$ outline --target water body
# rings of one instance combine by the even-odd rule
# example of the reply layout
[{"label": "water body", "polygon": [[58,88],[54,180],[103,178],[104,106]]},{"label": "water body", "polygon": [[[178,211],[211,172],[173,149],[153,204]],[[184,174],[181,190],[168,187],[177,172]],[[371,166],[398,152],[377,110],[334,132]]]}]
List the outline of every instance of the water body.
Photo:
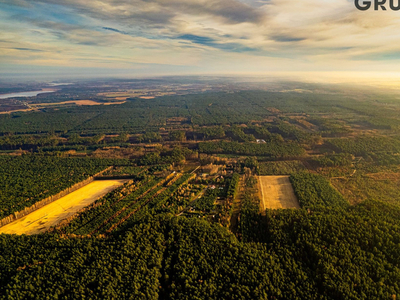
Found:
[{"label": "water body", "polygon": [[48,86],[54,86],[67,85],[71,85],[74,83],[49,83]]},{"label": "water body", "polygon": [[16,93],[0,94],[0,99],[4,99],[16,97],[28,97],[37,96],[38,94],[55,92],[57,90],[39,90],[41,91],[36,91],[20,92]]}]

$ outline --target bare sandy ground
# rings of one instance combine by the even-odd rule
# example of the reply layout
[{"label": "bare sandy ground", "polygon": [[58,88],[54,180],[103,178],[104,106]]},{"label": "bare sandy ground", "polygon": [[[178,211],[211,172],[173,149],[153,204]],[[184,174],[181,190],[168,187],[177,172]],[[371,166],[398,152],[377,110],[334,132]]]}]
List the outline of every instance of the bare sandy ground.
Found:
[{"label": "bare sandy ground", "polygon": [[35,107],[44,107],[54,105],[70,104],[83,105],[91,105],[89,106],[96,105],[105,105],[122,104],[126,102],[127,101],[112,102],[108,102],[104,103],[98,102],[91,100],[70,100],[68,101],[59,102],[53,103],[43,103],[33,104],[30,106]]},{"label": "bare sandy ground", "polygon": [[125,101],[120,101],[118,102],[113,102],[99,103],[97,104],[108,105],[112,105],[123,104],[127,102]]},{"label": "bare sandy ground", "polygon": [[103,196],[117,187],[123,184],[126,180],[100,180],[98,181],[94,181],[83,187],[41,208],[22,218],[0,228],[0,233],[13,234],[36,234],[44,232],[51,227],[56,225],[64,219],[69,217],[81,209]]},{"label": "bare sandy ground", "polygon": [[262,199],[261,203],[263,210],[267,209],[292,208],[300,208],[299,202],[296,197],[292,186],[289,180],[289,176],[258,176],[259,181]]},{"label": "bare sandy ground", "polygon": [[19,109],[15,110],[11,110],[5,111],[1,111],[0,114],[9,114],[15,112],[19,112],[32,111],[32,109]]}]

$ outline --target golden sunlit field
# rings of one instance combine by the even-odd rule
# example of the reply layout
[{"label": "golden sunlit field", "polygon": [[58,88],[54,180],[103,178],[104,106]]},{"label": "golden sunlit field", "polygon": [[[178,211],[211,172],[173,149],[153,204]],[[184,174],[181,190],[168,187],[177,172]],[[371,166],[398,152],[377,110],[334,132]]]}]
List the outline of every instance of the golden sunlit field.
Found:
[{"label": "golden sunlit field", "polygon": [[43,233],[51,227],[56,225],[65,219],[71,216],[75,213],[124,183],[127,180],[100,180],[98,181],[94,181],[83,187],[47,205],[18,220],[0,228],[0,233],[13,234],[34,234]]},{"label": "golden sunlit field", "polygon": [[68,101],[58,102],[53,103],[37,104],[33,104],[30,106],[35,107],[43,107],[55,105],[71,104],[75,104],[79,106],[82,105],[87,105],[91,106],[96,105],[105,105],[122,104],[126,102],[127,101],[111,102],[103,103],[94,101],[92,100],[72,100]]},{"label": "golden sunlit field", "polygon": [[262,199],[261,204],[263,207],[263,209],[296,208],[300,208],[299,203],[294,193],[293,188],[289,180],[289,176],[259,176],[259,181]]}]

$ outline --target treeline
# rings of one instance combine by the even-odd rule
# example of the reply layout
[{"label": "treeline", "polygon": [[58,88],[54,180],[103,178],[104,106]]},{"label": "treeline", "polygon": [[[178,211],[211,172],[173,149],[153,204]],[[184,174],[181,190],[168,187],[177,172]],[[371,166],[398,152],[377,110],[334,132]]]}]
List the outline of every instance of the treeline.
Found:
[{"label": "treeline", "polygon": [[248,231],[242,231],[245,235],[240,242],[226,229],[197,218],[174,217],[166,214],[159,215],[143,212],[140,217],[130,219],[118,231],[106,238],[67,238],[49,234],[29,236],[0,235],[0,294],[12,299],[45,298],[49,295],[60,298],[145,299],[319,299],[327,300],[348,299],[392,299],[400,293],[400,257],[398,229],[400,216],[400,208],[374,201],[367,201],[355,207],[343,209],[321,206],[312,210],[267,210],[265,216],[258,215],[256,202],[249,205],[249,211],[253,210],[254,217]]},{"label": "treeline", "polygon": [[395,153],[391,152],[381,152],[373,153],[375,152],[371,152],[369,153],[364,155],[363,157],[365,157],[365,162],[371,162],[378,166],[396,166],[400,164],[400,154],[399,152]]},{"label": "treeline", "polygon": [[203,142],[199,143],[199,150],[201,153],[214,154],[220,153],[223,154],[235,154],[244,155],[261,156],[265,156],[277,158],[286,157],[296,157],[304,155],[305,150],[296,143],[285,142],[265,143],[260,144],[254,143],[246,143],[232,142],[221,141],[217,142]]},{"label": "treeline", "polygon": [[246,176],[244,180],[244,191],[241,192],[240,199],[241,204],[240,219],[237,235],[245,242],[250,241],[263,231],[263,230],[259,227],[263,225],[259,222],[260,216],[260,203],[261,199],[259,197],[257,183],[259,182],[255,176]]},{"label": "treeline", "polygon": [[[190,183],[185,183],[178,187],[174,193],[163,202],[156,205],[153,209],[152,214],[163,214],[165,213],[170,214],[177,214],[181,212],[186,208],[190,201],[191,201],[203,190],[204,186],[196,184],[189,182]],[[187,180],[187,177],[182,179],[183,180]]]},{"label": "treeline", "polygon": [[23,155],[18,157],[4,156],[0,156],[0,218],[5,217],[26,207],[28,207],[40,200],[57,193],[85,179],[114,164],[128,165],[132,163],[126,160],[116,160],[81,158],[62,158],[54,156]]},{"label": "treeline", "polygon": [[24,150],[37,149],[37,147],[48,146],[53,146],[58,145],[59,141],[56,137],[49,135],[11,135],[5,136],[0,137],[0,150],[11,150],[20,149]]},{"label": "treeline", "polygon": [[188,180],[194,175],[188,174],[179,175],[172,172],[165,180],[148,174],[142,174],[134,180],[130,181],[96,201],[80,213],[66,226],[56,229],[62,233],[83,235],[94,234],[104,234],[117,230],[119,226],[126,226],[122,224],[130,219],[135,219],[137,214],[141,215],[145,212],[154,214],[162,212],[162,213],[175,212],[178,207],[183,205],[188,202],[182,200],[179,196],[183,191],[182,185],[188,186]]},{"label": "treeline", "polygon": [[320,206],[333,207],[339,208],[340,207],[347,207],[349,203],[348,203],[338,191],[334,189],[332,185],[325,178],[320,175],[314,174],[307,172],[298,172],[300,173],[295,173],[290,176],[290,180],[292,184],[295,194],[302,208],[312,208]]},{"label": "treeline", "polygon": [[137,175],[146,171],[146,168],[142,167],[132,166],[117,166],[103,173],[102,176],[112,176],[131,175]]},{"label": "treeline", "polygon": [[371,152],[375,153],[382,152],[400,153],[400,140],[395,139],[390,137],[381,137],[357,137],[353,139],[331,139],[328,143],[332,145],[337,151],[348,153],[361,156],[368,156]]},{"label": "treeline", "polygon": [[151,196],[161,188],[158,184],[160,183],[161,179],[150,176],[144,176],[138,180],[126,183],[122,186],[109,193],[103,197],[97,200],[91,205],[81,212],[66,226],[61,228],[60,232],[65,233],[83,235],[94,234],[99,232],[103,232],[105,227],[114,224],[118,221],[119,215],[124,212],[130,212],[140,205],[139,200],[145,197]]},{"label": "treeline", "polygon": [[[344,126],[346,120],[337,125],[336,119],[318,117],[322,114],[333,115],[350,116],[360,123],[368,124],[374,128],[396,130],[399,126],[398,115],[399,111],[398,106],[387,106],[376,101],[373,96],[365,97],[363,101],[354,101],[353,96],[340,93],[323,92],[311,93],[260,91],[241,91],[233,93],[217,92],[175,96],[158,97],[150,101],[146,99],[132,98],[128,99],[126,103],[118,105],[73,106],[67,107],[47,108],[32,112],[18,112],[0,116],[0,134],[11,133],[23,134],[27,133],[32,134],[54,132],[58,133],[109,134],[116,134],[124,132],[135,134],[152,131],[157,132],[161,127],[180,131],[183,124],[179,122],[172,124],[167,121],[172,118],[183,118],[185,125],[201,126],[231,126],[245,124],[252,122],[262,122],[269,117],[275,117],[283,119],[279,124],[264,124],[271,133],[279,133],[288,138],[304,143],[314,140],[314,135],[290,124],[294,120],[281,117],[287,113],[304,114],[312,115],[307,120],[319,127],[319,132],[325,136],[340,136],[349,132]],[[52,93],[39,95],[40,100],[46,102],[51,101],[68,100],[77,98],[79,94],[92,100],[103,101],[94,88],[87,93],[81,91]],[[221,130],[200,130],[196,131],[197,139],[221,138],[222,134]],[[252,132],[245,133],[252,134],[257,138],[264,138],[263,133],[251,128]]]},{"label": "treeline", "polygon": [[[54,132],[58,133],[109,134],[116,134],[124,132],[137,134],[152,131],[156,132],[161,128],[170,127],[167,129],[181,130],[181,124],[168,124],[167,119],[179,117],[189,121],[187,125],[200,126],[218,126],[246,124],[253,121],[261,122],[268,117],[275,116],[277,110],[280,114],[291,113],[305,113],[309,114],[322,113],[328,114],[338,113],[343,115],[356,112],[362,117],[366,114],[374,120],[386,119],[395,121],[398,111],[379,105],[368,100],[354,104],[348,98],[338,94],[325,93],[302,93],[290,92],[286,93],[266,91],[242,91],[233,93],[223,93],[225,92],[159,97],[151,100],[132,98],[123,104],[106,106],[102,105],[91,106],[47,108],[32,112],[19,112],[0,116],[0,134],[6,133],[31,134]],[[276,132],[300,142],[307,142],[313,136],[287,122],[282,122],[267,129],[272,132]],[[199,131],[199,139],[203,138],[221,137],[221,132]],[[55,94],[48,94],[39,97],[52,99]],[[325,124],[324,131],[333,130]],[[313,123],[324,122],[320,118]],[[257,137],[261,133],[249,133]],[[92,93],[92,99],[99,100]]]},{"label": "treeline", "polygon": [[262,229],[253,241],[261,241],[268,245],[268,250],[277,254],[282,260],[293,259],[293,270],[300,268],[306,273],[304,280],[317,289],[318,299],[394,299],[400,293],[399,248],[394,246],[399,242],[399,236],[395,229],[399,226],[400,209],[397,207],[370,200],[355,207],[344,209],[333,207],[322,207],[309,211],[303,209],[297,210],[268,210],[267,215],[259,220]]},{"label": "treeline", "polygon": [[312,143],[320,139],[319,135],[309,133],[291,124],[280,119],[275,119],[275,122],[264,122],[260,124],[254,125],[249,124],[240,126],[235,125],[229,126],[215,126],[196,129],[192,132],[187,132],[187,135],[191,134],[189,138],[207,140],[228,138],[233,141],[244,142],[254,142],[258,139],[262,139],[268,142],[282,142],[284,138],[301,143]]},{"label": "treeline", "polygon": [[0,137],[0,150],[18,150],[16,149],[35,151],[44,151],[48,152],[55,151],[82,150],[90,149],[93,150],[107,146],[127,146],[131,144],[127,143],[128,137],[127,133],[122,133],[117,136],[106,139],[104,134],[99,134],[91,136],[82,137],[75,133],[70,135],[47,133],[49,134],[17,135],[7,135]]},{"label": "treeline", "polygon": [[354,157],[351,154],[347,153],[340,153],[338,154],[327,154],[322,156],[318,156],[314,157],[309,161],[313,166],[318,167],[340,167],[351,166]]},{"label": "treeline", "polygon": [[289,123],[290,119],[288,121],[284,121],[280,119],[278,119],[274,125],[274,123],[266,124],[268,130],[273,133],[277,133],[283,137],[287,139],[295,140],[296,141],[300,143],[312,143],[316,141],[320,138],[318,135],[312,134],[300,129],[292,124]]},{"label": "treeline", "polygon": [[168,164],[179,163],[189,158],[193,157],[197,157],[197,153],[187,148],[176,147],[172,150],[165,150],[153,152],[146,154],[142,157],[137,160],[137,164],[141,166],[150,165]]},{"label": "treeline", "polygon": [[339,137],[347,134],[351,132],[348,128],[343,126],[343,125],[332,119],[326,118],[314,117],[306,119],[310,122],[318,127],[318,131],[321,136],[326,137]]},{"label": "treeline", "polygon": [[225,131],[223,127],[221,126],[213,126],[211,127],[207,127],[198,129],[193,132],[193,138],[196,139],[210,140],[211,139],[221,139],[225,137]]},{"label": "treeline", "polygon": [[304,299],[308,296],[317,296],[317,290],[309,282],[304,271],[300,268],[293,268],[294,260],[289,258],[285,261],[261,244],[241,243],[237,241],[233,235],[223,228],[198,219],[173,218],[169,224],[169,229],[167,233],[167,247],[165,259],[165,267],[161,281],[160,299],[290,299],[295,298]]},{"label": "treeline", "polygon": [[165,239],[163,232],[164,226],[155,221],[153,222],[144,222],[117,237],[110,239],[87,238],[83,239],[76,238],[68,239],[49,234],[45,235],[20,236],[14,235],[0,235],[0,294],[2,299],[24,299],[69,298],[73,299],[86,298],[109,299],[158,299],[161,274]]},{"label": "treeline", "polygon": [[214,208],[214,203],[217,199],[219,196],[223,196],[223,191],[221,191],[217,188],[213,189],[208,188],[205,193],[197,200],[196,201],[194,205],[195,210],[203,211],[205,212],[209,212],[213,210]]},{"label": "treeline", "polygon": [[231,178],[228,185],[227,190],[226,196],[232,198],[236,197],[238,191],[238,187],[240,179],[240,175],[238,173],[234,173]]},{"label": "treeline", "polygon": [[306,169],[300,160],[289,160],[287,161],[261,161],[259,164],[258,174],[261,175],[288,175],[302,171]]}]

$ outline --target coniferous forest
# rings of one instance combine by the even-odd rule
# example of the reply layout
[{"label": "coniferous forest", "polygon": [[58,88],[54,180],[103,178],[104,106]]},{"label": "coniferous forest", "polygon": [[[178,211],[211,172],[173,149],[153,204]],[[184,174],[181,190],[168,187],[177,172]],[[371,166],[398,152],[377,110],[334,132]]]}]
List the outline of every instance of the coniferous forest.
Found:
[{"label": "coniferous forest", "polygon": [[[101,105],[116,100],[114,94],[120,91],[116,85],[113,90],[89,89],[82,95],[100,105],[82,106],[62,103],[66,100],[79,97],[80,89],[69,86],[53,95],[37,96],[26,99],[29,103],[39,103],[44,106],[39,110],[11,112],[0,116],[0,219],[10,216],[95,175],[94,181],[120,180],[121,184],[55,226],[36,234],[16,234],[0,233],[0,299],[327,299],[397,299],[400,295],[400,108],[392,93],[367,93],[344,87],[308,86],[309,92],[250,89],[232,92],[219,91],[161,96],[149,99],[131,96],[119,104]],[[286,177],[301,208],[266,208],[259,176]]]}]

